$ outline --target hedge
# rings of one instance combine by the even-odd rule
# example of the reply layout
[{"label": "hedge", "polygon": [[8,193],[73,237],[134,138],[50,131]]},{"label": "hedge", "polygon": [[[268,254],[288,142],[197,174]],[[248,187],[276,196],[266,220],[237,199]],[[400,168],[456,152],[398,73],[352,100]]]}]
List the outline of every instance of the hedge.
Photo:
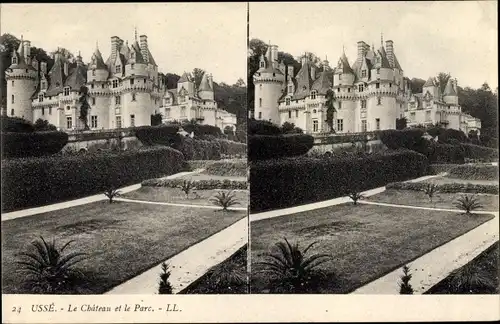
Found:
[{"label": "hedge", "polygon": [[219,137],[223,134],[220,128],[216,126],[209,125],[191,124],[184,124],[181,126],[183,130],[189,133],[193,132],[195,136],[212,136]]},{"label": "hedge", "polygon": [[448,172],[453,168],[456,166],[460,165],[462,164],[443,163],[437,163],[435,164],[431,164],[429,168],[429,174],[433,175],[437,175],[441,173]]},{"label": "hedge", "polygon": [[460,146],[462,147],[464,151],[467,158],[480,160],[484,162],[494,162],[498,161],[499,157],[499,153],[498,149],[491,148],[483,146],[471,144],[462,143]]},{"label": "hedge", "polygon": [[250,166],[250,177],[251,189],[250,193],[251,211],[255,212],[288,207],[344,196],[354,189],[361,191],[385,185],[390,182],[406,180],[425,175],[428,168],[428,161],[425,156],[410,150],[397,150],[371,154],[363,158],[350,157],[335,157],[328,159],[319,159],[306,157],[270,160],[252,162]]},{"label": "hedge", "polygon": [[68,142],[68,134],[64,132],[54,131],[48,131],[46,132],[32,132],[28,133],[14,132],[5,132],[1,134],[2,138],[3,157],[11,158],[14,157],[37,157],[55,154],[61,151]]},{"label": "hedge", "polygon": [[0,115],[0,120],[1,132],[16,132],[29,133],[35,131],[34,125],[30,122],[24,119],[17,117],[10,117],[2,115]]},{"label": "hedge", "polygon": [[[438,193],[463,193],[486,194],[499,194],[499,189],[498,185],[485,185],[466,183],[447,183],[445,184],[438,184]],[[427,186],[428,182],[397,182],[393,183],[386,184],[386,189],[406,190],[419,191],[423,191],[426,186]]]},{"label": "hedge", "polygon": [[297,156],[306,154],[314,145],[314,139],[311,135],[301,134],[287,134],[283,135],[252,135],[248,136],[248,159],[252,161],[257,160],[271,159],[273,158]]},{"label": "hedge", "polygon": [[474,164],[470,165],[466,164],[467,165],[459,165],[455,167],[448,171],[447,177],[454,178],[469,180],[498,180],[499,176],[498,175],[499,170],[498,166],[488,165]]},{"label": "hedge", "polygon": [[160,125],[158,126],[145,126],[134,128],[135,136],[145,145],[149,145],[158,144],[165,145],[169,146],[173,144],[178,138],[177,132],[179,131],[179,125]]},{"label": "hedge", "polygon": [[247,177],[247,164],[246,160],[242,160],[234,161],[228,160],[222,161],[215,161],[207,165],[205,172],[212,175],[224,176],[228,176]]},{"label": "hedge", "polygon": [[133,184],[151,178],[173,174],[181,171],[183,163],[183,157],[181,153],[173,149],[164,147],[114,153],[106,152],[73,156],[64,156],[6,160],[1,164],[3,187],[2,211],[7,211],[45,205],[82,197],[103,192],[110,187],[116,188]]},{"label": "hedge", "polygon": [[274,124],[271,122],[263,120],[259,120],[251,119],[248,122],[247,127],[248,131],[248,135],[275,135],[282,134],[282,130],[278,125]]},{"label": "hedge", "polygon": [[[248,185],[247,181],[237,180],[231,180],[227,179],[221,180],[212,179],[208,180],[193,180],[194,186],[197,190],[227,189],[231,189],[233,190],[238,189],[243,190],[248,189]],[[172,179],[159,178],[155,179],[150,179],[146,180],[141,183],[142,186],[157,187],[177,188],[183,184],[186,179],[176,178],[178,179]]]},{"label": "hedge", "polygon": [[428,157],[430,163],[448,163],[463,164],[465,161],[466,153],[464,149],[461,145],[453,144],[441,144],[432,142],[428,147],[425,155]]}]

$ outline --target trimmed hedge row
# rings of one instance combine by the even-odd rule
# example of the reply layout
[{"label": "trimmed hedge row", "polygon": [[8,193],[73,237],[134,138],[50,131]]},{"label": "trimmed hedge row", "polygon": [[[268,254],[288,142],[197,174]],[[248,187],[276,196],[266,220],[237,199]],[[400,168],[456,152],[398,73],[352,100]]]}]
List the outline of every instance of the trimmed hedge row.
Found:
[{"label": "trimmed hedge row", "polygon": [[277,135],[282,134],[282,130],[279,126],[268,121],[262,120],[248,119],[247,124],[248,135]]},{"label": "trimmed hedge row", "polygon": [[251,211],[256,212],[273,209],[284,208],[317,201],[325,200],[347,195],[349,191],[354,189],[360,191],[371,189],[391,182],[411,179],[425,175],[428,168],[428,161],[425,156],[410,150],[397,150],[371,154],[363,158],[347,157],[334,157],[330,159],[320,159],[304,157],[299,158],[270,160],[253,162],[250,166],[250,177],[251,189],[250,193]]},{"label": "trimmed hedge row", "polygon": [[462,143],[461,146],[464,150],[466,158],[481,160],[484,162],[495,162],[499,160],[499,153],[498,149],[491,148],[483,146],[472,144],[468,144]]},{"label": "trimmed hedge row", "polygon": [[301,134],[287,134],[283,135],[252,135],[248,136],[248,159],[252,161],[286,157],[298,156],[306,154],[314,145],[314,139],[311,135]]},{"label": "trimmed hedge row", "polygon": [[[227,179],[221,180],[209,179],[211,180],[192,180],[194,187],[198,190],[227,189],[241,189],[245,190],[248,189],[247,181],[231,180]],[[142,182],[141,186],[158,187],[177,188],[183,184],[186,179],[176,178],[178,179],[168,179],[158,178],[156,179],[149,179]]]},{"label": "trimmed hedge row", "polygon": [[499,176],[498,175],[499,170],[498,166],[488,165],[474,164],[470,165],[459,165],[455,167],[448,171],[447,177],[454,178],[469,180],[498,180]]},{"label": "trimmed hedge row", "polygon": [[0,122],[1,132],[16,132],[27,133],[36,131],[34,125],[30,122],[24,119],[17,117],[12,117],[1,115],[0,116]]},{"label": "trimmed hedge row", "polygon": [[144,145],[149,145],[158,144],[170,146],[177,140],[177,133],[179,130],[179,125],[160,125],[158,126],[146,126],[138,127],[134,129],[135,135]]},{"label": "trimmed hedge row", "polygon": [[[438,184],[438,192],[443,193],[456,193],[495,194],[499,193],[499,185],[485,185],[466,183],[448,183],[444,184]],[[417,191],[423,191],[428,182],[397,182],[393,183],[386,184],[386,189],[408,190]]]},{"label": "trimmed hedge row", "polygon": [[183,157],[181,153],[173,149],[164,147],[114,153],[107,152],[72,156],[65,156],[9,160],[3,161],[1,168],[3,185],[2,211],[7,211],[44,205],[82,197],[103,192],[110,187],[116,188],[136,183],[146,179],[173,174],[181,171],[183,164]]},{"label": "trimmed hedge row", "polygon": [[431,164],[429,168],[429,174],[433,175],[437,175],[441,173],[447,172],[449,171],[456,166],[461,165],[459,164],[451,164],[453,163],[446,164],[442,164],[436,163],[438,164]]},{"label": "trimmed hedge row", "polygon": [[461,145],[445,144],[432,143],[423,151],[418,151],[427,156],[430,163],[450,163],[461,164],[465,162],[466,153]]},{"label": "trimmed hedge row", "polygon": [[191,124],[183,124],[181,127],[187,132],[189,133],[194,132],[195,137],[196,136],[205,136],[209,135],[219,137],[223,134],[220,128],[216,126],[209,125]]},{"label": "trimmed hedge row", "polygon": [[48,131],[46,132],[32,132],[28,133],[16,132],[6,132],[1,134],[2,140],[3,157],[9,158],[20,157],[37,157],[55,154],[61,151],[68,142],[68,134],[64,132],[54,131]]},{"label": "trimmed hedge row", "polygon": [[224,161],[215,161],[209,164],[206,168],[206,173],[213,175],[224,176],[230,176],[247,177],[247,162],[244,160],[233,161],[231,160],[226,160]]}]

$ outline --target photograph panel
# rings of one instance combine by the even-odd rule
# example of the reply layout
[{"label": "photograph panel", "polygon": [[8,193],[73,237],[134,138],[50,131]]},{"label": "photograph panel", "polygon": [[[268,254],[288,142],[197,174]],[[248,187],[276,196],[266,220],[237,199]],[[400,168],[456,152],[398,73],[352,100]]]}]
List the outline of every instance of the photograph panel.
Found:
[{"label": "photograph panel", "polygon": [[247,12],[245,3],[97,4],[1,4],[1,34],[2,185],[2,294],[244,294],[248,292],[247,267],[248,222],[247,215],[248,196],[246,152],[246,76]]},{"label": "photograph panel", "polygon": [[328,294],[498,294],[498,83],[496,2],[480,2],[250,3],[248,66],[249,119],[248,124],[248,154],[250,170],[250,207],[251,293]]}]

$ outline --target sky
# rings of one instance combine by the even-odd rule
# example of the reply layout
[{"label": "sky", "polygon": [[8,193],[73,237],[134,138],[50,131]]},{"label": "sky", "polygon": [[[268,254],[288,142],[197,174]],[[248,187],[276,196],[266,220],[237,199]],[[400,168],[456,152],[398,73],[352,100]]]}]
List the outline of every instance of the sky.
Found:
[{"label": "sky", "polygon": [[82,4],[1,4],[0,34],[10,33],[19,38],[23,35],[24,40],[30,40],[32,46],[42,48],[49,52],[63,46],[76,55],[80,51],[84,62],[88,63],[97,43],[105,60],[110,55],[111,36],[117,36],[131,44],[134,40],[134,31],[136,26],[138,35],[147,34],[150,50],[161,72],[181,74],[185,71],[191,71],[195,68],[200,68],[212,73],[215,82],[233,84],[240,78],[246,81],[246,68],[247,16],[246,3],[169,3]]},{"label": "sky", "polygon": [[394,51],[405,75],[410,78],[416,77],[427,80],[431,76],[435,76],[440,72],[450,73],[458,82],[458,86],[478,88],[486,81],[493,91],[498,85],[497,2],[493,1],[427,2],[408,2],[300,3],[250,3],[250,39],[255,38],[278,45],[280,50],[297,56],[305,52],[313,52],[322,59],[327,56],[331,66],[335,66],[338,61],[344,47],[351,66],[356,59],[357,42],[362,40],[378,49],[381,43],[381,38],[394,41]]}]

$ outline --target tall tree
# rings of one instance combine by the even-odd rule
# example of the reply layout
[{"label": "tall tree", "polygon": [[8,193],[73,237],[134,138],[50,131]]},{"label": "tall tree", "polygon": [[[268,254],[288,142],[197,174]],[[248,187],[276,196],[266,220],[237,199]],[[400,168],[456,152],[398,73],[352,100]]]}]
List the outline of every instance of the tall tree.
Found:
[{"label": "tall tree", "polygon": [[426,81],[422,79],[418,78],[412,78],[410,81],[410,85],[411,91],[413,94],[422,93],[423,89],[423,85],[424,85]]},{"label": "tall tree", "polygon": [[439,86],[441,93],[444,93],[444,91],[448,81],[450,78],[451,77],[449,73],[440,72],[435,78],[436,83]]},{"label": "tall tree", "polygon": [[239,87],[245,87],[245,83],[243,79],[241,78],[239,78],[235,84],[234,86]]},{"label": "tall tree", "polygon": [[205,73],[206,72],[202,69],[198,68],[194,68],[192,74],[193,74],[194,82],[195,86],[197,87],[200,85],[201,81],[202,78]]},{"label": "tall tree", "polygon": [[325,106],[327,107],[326,118],[326,122],[327,124],[330,128],[330,132],[334,133],[335,132],[334,127],[335,120],[334,122],[336,110],[334,106],[335,99],[335,95],[332,89],[328,89],[326,95],[326,99]]},{"label": "tall tree", "polygon": [[88,112],[90,108],[90,106],[88,103],[88,89],[85,85],[80,88],[80,95],[79,99],[80,107],[80,114],[79,118],[84,124],[84,130],[88,130],[89,129],[88,120]]}]

